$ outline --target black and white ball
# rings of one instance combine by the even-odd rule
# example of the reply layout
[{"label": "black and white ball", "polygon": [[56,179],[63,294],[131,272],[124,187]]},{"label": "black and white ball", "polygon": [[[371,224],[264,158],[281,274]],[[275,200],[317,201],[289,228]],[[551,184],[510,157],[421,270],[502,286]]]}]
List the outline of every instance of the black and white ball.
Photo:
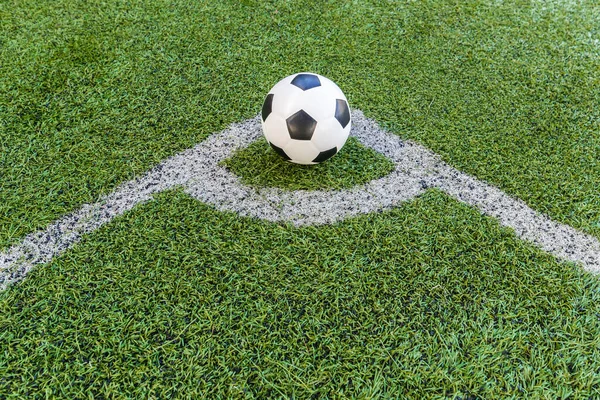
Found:
[{"label": "black and white ball", "polygon": [[312,73],[298,73],[284,78],[271,89],[266,97],[262,109],[262,122],[263,132],[270,145],[280,156],[289,161],[300,164],[317,164],[330,158],[338,152],[344,145],[349,135],[351,127],[351,118],[349,106],[346,98],[340,88],[332,81],[322,76]]}]

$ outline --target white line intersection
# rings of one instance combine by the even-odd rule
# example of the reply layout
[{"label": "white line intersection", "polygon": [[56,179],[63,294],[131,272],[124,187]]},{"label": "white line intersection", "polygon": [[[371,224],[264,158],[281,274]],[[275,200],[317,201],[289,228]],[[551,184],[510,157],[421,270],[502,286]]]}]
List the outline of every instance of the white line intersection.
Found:
[{"label": "white line intersection", "polygon": [[274,221],[288,221],[297,226],[332,223],[350,216],[388,209],[419,195],[429,188],[437,188],[495,218],[503,225],[512,228],[519,237],[530,242],[561,259],[579,263],[588,271],[600,273],[600,243],[595,237],[583,233],[567,225],[558,223],[528,207],[523,201],[510,197],[499,189],[448,166],[434,153],[419,144],[402,140],[397,136],[382,130],[375,122],[364,117],[360,110],[353,110],[352,133],[363,145],[374,149],[390,159],[397,166],[393,172],[382,178],[345,190],[311,191],[286,191],[276,188],[255,189],[242,184],[239,178],[218,163],[262,136],[260,118],[256,118],[236,124],[191,148],[165,160],[139,178],[122,184],[112,193],[63,217],[42,231],[32,233],[0,255],[0,291],[10,284],[19,281],[35,266],[46,263],[70,248],[86,234],[96,229],[139,204],[151,199],[155,193],[182,186],[187,194],[222,211],[234,211],[241,215]]}]

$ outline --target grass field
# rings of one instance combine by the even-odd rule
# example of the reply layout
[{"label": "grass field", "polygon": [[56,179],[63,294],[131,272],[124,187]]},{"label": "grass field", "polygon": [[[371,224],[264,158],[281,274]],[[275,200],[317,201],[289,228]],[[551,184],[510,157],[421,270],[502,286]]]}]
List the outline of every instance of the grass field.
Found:
[{"label": "grass field", "polygon": [[[0,398],[330,397],[335,398],[499,398],[591,399],[600,397],[600,279],[576,265],[556,260],[475,210],[434,189],[393,210],[350,218],[332,225],[302,227],[262,221],[220,212],[175,189],[161,194],[99,229],[61,256],[31,272],[26,279],[0,293]],[[169,156],[193,146],[228,125],[256,116],[271,85],[292,72],[313,71],[333,79],[347,95],[350,104],[395,134],[427,146],[453,167],[494,185],[549,217],[600,239],[600,5],[595,1],[372,1],[338,2],[66,1],[0,0],[0,251],[137,176]],[[284,164],[258,142],[224,163],[250,185],[297,189],[347,188],[387,174],[393,166],[385,158],[351,140],[340,154],[316,169]]]}]

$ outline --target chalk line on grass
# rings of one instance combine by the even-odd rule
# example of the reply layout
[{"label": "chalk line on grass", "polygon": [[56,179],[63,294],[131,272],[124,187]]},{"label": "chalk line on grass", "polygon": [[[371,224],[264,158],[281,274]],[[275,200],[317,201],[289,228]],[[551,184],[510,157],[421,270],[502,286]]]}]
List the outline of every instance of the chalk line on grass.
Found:
[{"label": "chalk line on grass", "polygon": [[373,121],[367,118],[358,110],[354,110],[352,134],[364,145],[381,153],[395,163],[395,169],[385,177],[346,190],[288,191],[277,188],[256,189],[242,184],[240,179],[218,163],[262,136],[259,117],[236,124],[191,148],[165,160],[140,177],[121,185],[112,193],[103,197],[96,203],[82,206],[79,210],[65,216],[41,231],[32,233],[0,255],[0,290],[24,278],[33,267],[49,262],[79,241],[82,237],[143,202],[150,200],[155,193],[181,186],[194,198],[212,205],[218,210],[236,212],[241,215],[274,221],[288,221],[297,226],[332,223],[350,216],[388,209],[417,196],[429,188],[437,188],[495,218],[503,225],[512,228],[519,237],[530,242],[562,259],[579,263],[588,271],[600,272],[600,241],[567,225],[558,223],[528,207],[523,201],[510,197],[499,189],[448,166],[434,153],[422,146],[384,131]]}]

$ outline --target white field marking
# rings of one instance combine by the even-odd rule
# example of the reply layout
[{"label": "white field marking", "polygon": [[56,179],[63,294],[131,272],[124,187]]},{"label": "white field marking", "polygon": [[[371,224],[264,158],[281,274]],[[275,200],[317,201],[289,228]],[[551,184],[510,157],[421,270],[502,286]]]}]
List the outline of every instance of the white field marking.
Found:
[{"label": "white field marking", "polygon": [[358,110],[353,110],[353,124],[352,133],[362,144],[379,152],[396,164],[395,170],[387,176],[347,190],[307,191],[286,191],[276,188],[256,189],[242,184],[239,178],[218,163],[262,136],[259,117],[232,126],[193,147],[165,160],[137,179],[122,184],[112,193],[63,217],[42,231],[32,233],[0,255],[0,290],[22,279],[36,265],[47,263],[77,243],[84,234],[91,232],[140,203],[150,200],[155,193],[180,186],[193,197],[222,211],[234,211],[241,215],[275,221],[288,221],[297,226],[332,223],[354,215],[389,209],[422,193],[428,188],[439,188],[457,199],[477,208],[484,214],[497,218],[502,225],[513,228],[517,235],[562,259],[579,263],[588,271],[600,272],[600,242],[595,238],[580,232],[569,226],[555,222],[530,208],[520,200],[512,198],[495,187],[480,181],[447,165],[435,154],[419,144],[401,140],[398,136],[384,131],[373,121],[368,119]]}]

